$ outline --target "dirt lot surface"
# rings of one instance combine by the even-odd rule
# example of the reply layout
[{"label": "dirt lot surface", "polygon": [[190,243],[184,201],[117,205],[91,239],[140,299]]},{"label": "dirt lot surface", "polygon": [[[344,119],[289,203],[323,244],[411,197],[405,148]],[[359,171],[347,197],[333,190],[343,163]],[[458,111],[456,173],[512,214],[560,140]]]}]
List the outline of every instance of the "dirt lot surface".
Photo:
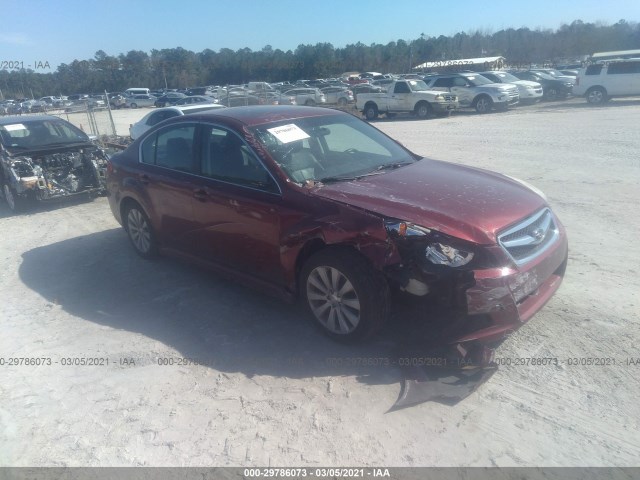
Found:
[{"label": "dirt lot surface", "polygon": [[[615,101],[596,109],[579,100],[546,104],[481,116],[468,112],[445,119],[418,121],[408,118],[378,121],[375,125],[422,155],[496,170],[525,180],[542,189],[568,230],[571,252],[564,284],[547,306],[499,347],[495,355],[505,363],[492,378],[469,397],[453,407],[431,402],[387,414],[398,395],[401,372],[394,367],[336,366],[333,358],[373,357],[389,351],[398,335],[411,335],[410,325],[395,321],[369,343],[355,348],[335,344],[313,329],[297,306],[290,306],[186,264],[166,258],[150,263],[136,256],[104,199],[44,208],[19,216],[10,216],[4,203],[0,204],[0,358],[0,466],[372,466],[627,466],[637,464],[640,454],[640,266],[637,242],[640,229],[640,99]],[[119,133],[147,111],[116,111]],[[51,358],[52,365],[8,366],[10,357]],[[518,359],[556,357],[559,365],[515,365]],[[106,359],[101,366],[64,365],[80,358]],[[179,364],[182,357],[199,360],[200,364]]]}]

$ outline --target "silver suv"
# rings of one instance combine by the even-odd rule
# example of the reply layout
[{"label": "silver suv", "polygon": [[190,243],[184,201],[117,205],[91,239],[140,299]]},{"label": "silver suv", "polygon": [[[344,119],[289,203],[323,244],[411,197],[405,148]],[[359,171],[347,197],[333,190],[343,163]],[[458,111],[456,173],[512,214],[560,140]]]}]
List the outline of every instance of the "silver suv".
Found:
[{"label": "silver suv", "polygon": [[584,96],[590,104],[601,104],[607,101],[612,97],[640,95],[640,58],[633,59],[618,59],[590,64],[580,70],[573,91],[575,95]]},{"label": "silver suv", "polygon": [[430,89],[448,91],[457,95],[460,107],[472,107],[479,113],[487,113],[494,108],[506,110],[510,106],[519,104],[519,94],[517,86],[509,83],[495,83],[476,73],[454,73],[430,76],[424,79]]}]

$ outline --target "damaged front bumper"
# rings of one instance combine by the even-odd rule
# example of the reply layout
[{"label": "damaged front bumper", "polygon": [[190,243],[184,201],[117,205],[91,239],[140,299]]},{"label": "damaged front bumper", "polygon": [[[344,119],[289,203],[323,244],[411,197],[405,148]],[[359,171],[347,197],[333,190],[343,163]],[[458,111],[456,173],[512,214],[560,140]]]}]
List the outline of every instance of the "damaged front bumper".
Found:
[{"label": "damaged front bumper", "polygon": [[108,158],[101,150],[92,148],[56,153],[41,153],[13,158],[7,158],[3,160],[4,181],[12,190],[12,194],[20,198],[31,199],[39,201],[46,201],[86,194],[98,194],[104,192],[106,187],[106,166]]},{"label": "damaged front bumper", "polygon": [[[506,249],[499,245],[478,247],[475,252],[477,262],[469,263],[469,268],[452,268],[432,265],[424,259],[425,244],[419,241],[414,244],[411,249],[404,248],[404,263],[386,270],[387,276],[396,287],[413,295],[434,298],[439,305],[447,308],[453,314],[447,326],[446,342],[454,344],[478,341],[488,343],[500,341],[516,330],[544,306],[559,288],[565,272],[568,255],[568,243],[565,230],[556,217],[549,211],[548,215],[552,218],[549,243],[535,256],[527,258],[525,263],[515,261]],[[548,213],[544,210],[532,217],[540,218]]]}]

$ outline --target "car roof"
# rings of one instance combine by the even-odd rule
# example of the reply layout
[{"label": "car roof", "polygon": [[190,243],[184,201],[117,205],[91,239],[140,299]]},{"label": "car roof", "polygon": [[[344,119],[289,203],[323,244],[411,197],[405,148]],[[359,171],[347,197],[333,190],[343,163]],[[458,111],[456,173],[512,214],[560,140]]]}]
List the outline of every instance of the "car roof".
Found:
[{"label": "car roof", "polygon": [[255,106],[248,106],[225,108],[200,112],[191,115],[190,118],[196,117],[201,120],[209,120],[223,117],[224,118],[235,120],[249,126],[256,126],[268,123],[299,119],[300,118],[316,117],[336,115],[350,115],[339,110],[320,107],[290,106],[282,105],[278,106],[264,105],[259,105]]}]

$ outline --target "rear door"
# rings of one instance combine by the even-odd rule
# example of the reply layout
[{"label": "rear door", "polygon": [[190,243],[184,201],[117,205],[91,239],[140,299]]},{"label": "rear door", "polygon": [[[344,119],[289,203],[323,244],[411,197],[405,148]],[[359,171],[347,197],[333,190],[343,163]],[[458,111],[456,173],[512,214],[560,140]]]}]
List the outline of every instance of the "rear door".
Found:
[{"label": "rear door", "polygon": [[640,62],[630,61],[628,62],[611,62],[606,71],[606,76],[605,87],[609,95],[630,95],[640,93]]},{"label": "rear door", "polygon": [[197,167],[198,152],[195,146],[197,123],[181,123],[168,126],[147,137],[141,144],[141,162],[139,166],[138,180],[150,207],[148,212],[164,246],[184,251],[190,251],[189,235],[193,230],[193,217],[192,204],[194,185],[194,173]]}]

